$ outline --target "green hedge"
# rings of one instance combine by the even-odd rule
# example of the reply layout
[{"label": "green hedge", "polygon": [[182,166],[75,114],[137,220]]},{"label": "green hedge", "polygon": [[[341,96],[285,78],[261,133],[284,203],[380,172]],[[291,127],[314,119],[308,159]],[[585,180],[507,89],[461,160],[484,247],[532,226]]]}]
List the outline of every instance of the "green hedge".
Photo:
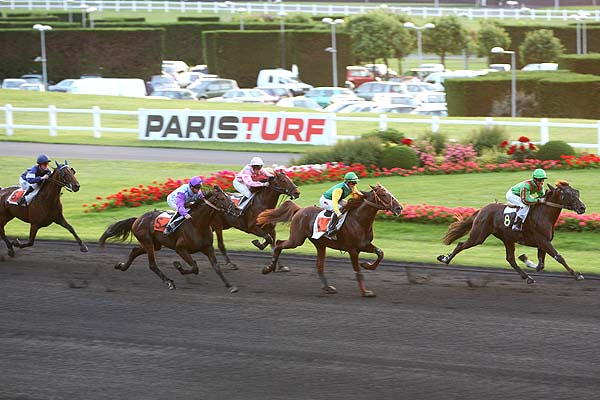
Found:
[{"label": "green hedge", "polygon": [[582,74],[589,74],[596,75],[600,76],[600,53],[591,53],[593,54],[577,55],[564,55],[559,58],[559,69],[565,69],[574,72]]},{"label": "green hedge", "polygon": [[189,17],[185,16],[183,17],[178,17],[177,20],[179,22],[217,22],[221,21],[219,16],[209,17],[199,17],[201,16],[195,17]]},{"label": "green hedge", "polygon": [[[145,79],[152,75],[160,72],[160,60],[164,58],[162,54],[164,30],[160,29],[97,29],[93,30],[75,29],[58,29],[46,32],[46,36],[49,80],[54,82],[67,78],[74,78],[86,74],[100,74],[105,77],[136,77]],[[40,53],[40,34],[32,29],[5,29],[0,31],[0,69],[0,78],[15,77],[27,73],[41,71],[41,66],[33,61]]]},{"label": "green hedge", "polygon": [[[12,28],[23,29],[33,29],[33,24],[30,22],[4,22],[4,20],[0,20],[0,29]],[[57,22],[39,22],[45,24],[49,24],[55,29],[60,28],[64,29],[69,28],[78,28],[82,25],[79,23]]]},{"label": "green hedge", "polygon": [[26,16],[16,16],[5,18],[0,18],[0,22],[21,22],[42,23],[46,23],[50,24],[53,22],[59,22],[59,17],[52,15],[38,15],[40,16],[32,15]]},{"label": "green hedge", "polygon": [[565,74],[561,76],[555,76],[540,80],[538,84],[536,97],[538,102],[540,112],[542,117],[571,118],[600,119],[600,102],[596,99],[600,98],[600,77],[596,77],[591,75],[573,74]]},{"label": "green hedge", "polygon": [[[280,45],[281,37],[280,32],[266,31],[210,31],[203,34],[205,58],[209,71],[229,78],[236,79],[242,87],[255,86],[258,70],[281,67],[281,49]],[[330,45],[331,36],[328,31],[305,31],[285,30],[286,62],[285,68],[289,69],[293,63],[298,65],[301,80],[316,86],[331,86],[331,54],[323,50]],[[349,34],[337,34],[338,75],[343,81],[345,66],[352,64],[352,58]]]}]

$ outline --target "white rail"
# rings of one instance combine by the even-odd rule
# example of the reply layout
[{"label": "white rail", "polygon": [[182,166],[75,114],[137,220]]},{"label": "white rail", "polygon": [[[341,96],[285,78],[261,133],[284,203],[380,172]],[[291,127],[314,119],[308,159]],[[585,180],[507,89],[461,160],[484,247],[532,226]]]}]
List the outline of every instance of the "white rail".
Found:
[{"label": "white rail", "polygon": [[[43,108],[33,108],[13,107],[10,103],[0,107],[0,112],[4,112],[4,123],[0,123],[0,129],[5,130],[5,136],[13,136],[16,129],[48,131],[49,136],[57,136],[60,131],[91,131],[94,138],[102,138],[102,132],[139,133],[139,111],[107,110],[102,110],[97,106],[87,109],[60,109],[53,105]],[[595,129],[597,137],[596,143],[568,143],[574,148],[595,149],[600,156],[600,120],[593,123],[578,123],[552,122],[547,118],[542,118],[537,121],[530,121],[495,120],[490,117],[479,120],[471,119],[467,120],[444,118],[433,116],[429,118],[413,118],[391,117],[385,114],[381,114],[377,117],[343,116],[336,116],[335,121],[364,122],[373,122],[378,124],[380,130],[386,130],[390,124],[421,124],[429,127],[434,132],[438,132],[441,126],[445,125],[523,127],[533,127],[539,129],[540,139],[537,143],[543,144],[549,141],[551,128]],[[87,114],[92,117],[89,125],[83,126],[75,126],[57,123],[59,114]],[[131,127],[119,128],[103,126],[101,118],[106,115],[121,116],[136,116],[135,120],[131,120]],[[47,123],[37,124],[16,124],[14,116],[18,113],[40,113],[47,114]],[[345,136],[338,136],[339,139]]]},{"label": "white rail", "polygon": [[[225,12],[234,13],[239,9],[243,8],[245,13],[277,14],[282,11],[289,13],[302,13],[314,15],[339,15],[347,16],[359,14],[382,8],[393,13],[400,13],[416,17],[427,18],[448,15],[456,15],[471,19],[511,19],[534,20],[560,20],[567,21],[572,15],[577,14],[578,10],[556,9],[499,8],[468,8],[416,6],[364,4],[358,5],[337,5],[324,3],[314,4],[290,4],[283,2],[209,2],[181,1],[105,0],[76,1],[70,0],[2,0],[0,4],[0,10],[28,11],[39,10],[49,11],[54,10],[80,12],[92,6],[98,11],[148,12],[215,13]],[[600,21],[600,9],[581,11],[589,20]]]}]

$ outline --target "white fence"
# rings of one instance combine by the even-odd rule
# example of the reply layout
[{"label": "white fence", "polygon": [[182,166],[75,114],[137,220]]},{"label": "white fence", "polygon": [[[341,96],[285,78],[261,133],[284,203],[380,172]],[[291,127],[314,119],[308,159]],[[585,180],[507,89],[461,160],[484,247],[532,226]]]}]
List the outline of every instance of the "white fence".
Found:
[{"label": "white fence", "polygon": [[[57,136],[60,131],[90,131],[94,138],[102,138],[102,132],[132,133],[139,134],[139,121],[140,111],[102,110],[96,106],[89,109],[59,109],[52,105],[45,108],[31,108],[13,107],[10,103],[0,107],[0,112],[4,112],[4,123],[0,124],[0,130],[4,130],[6,136],[13,136],[16,129],[37,130],[47,131],[50,136]],[[364,122],[372,122],[377,123],[380,129],[385,130],[389,125],[404,124],[421,124],[429,127],[433,132],[437,132],[443,126],[455,125],[474,126],[533,127],[539,129],[540,139],[538,143],[543,144],[550,140],[550,128],[592,129],[596,131],[596,143],[568,143],[574,148],[595,149],[600,156],[600,120],[593,123],[576,123],[552,122],[543,117],[539,121],[531,122],[511,120],[495,120],[490,117],[479,120],[465,120],[446,118],[442,118],[435,116],[428,118],[413,118],[391,117],[383,113],[377,117],[343,116],[335,116],[335,121]],[[58,114],[86,114],[91,116],[91,124],[86,126],[58,125]],[[47,123],[39,124],[14,124],[14,115],[20,113],[41,113],[47,115]],[[116,116],[135,116],[129,122],[132,126],[124,128],[108,127],[102,125],[103,115]],[[338,136],[338,139],[349,138],[344,136]]]},{"label": "white fence", "polygon": [[[12,10],[16,11],[31,10],[56,10],[81,12],[92,6],[98,11],[157,12],[214,13],[225,12],[234,13],[241,9],[246,13],[276,14],[282,11],[289,13],[304,13],[314,15],[343,15],[347,16],[365,13],[369,11],[383,8],[393,13],[400,13],[412,16],[426,18],[447,15],[457,15],[472,19],[505,19],[554,20],[567,20],[578,11],[574,10],[558,9],[500,8],[467,8],[414,6],[365,4],[357,5],[337,5],[324,3],[316,4],[288,4],[284,2],[205,2],[167,1],[119,0],[93,0],[85,1],[63,0],[1,0],[0,5],[0,10]],[[600,21],[600,9],[588,11],[586,18],[596,21]]]}]

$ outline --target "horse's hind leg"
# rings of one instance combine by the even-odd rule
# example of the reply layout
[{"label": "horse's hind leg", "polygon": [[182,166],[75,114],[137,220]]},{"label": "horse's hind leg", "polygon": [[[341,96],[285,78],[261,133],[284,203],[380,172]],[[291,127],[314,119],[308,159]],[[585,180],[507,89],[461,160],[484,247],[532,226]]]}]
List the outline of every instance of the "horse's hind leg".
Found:
[{"label": "horse's hind leg", "polygon": [[239,289],[235,286],[231,285],[224,275],[221,269],[218,265],[213,245],[209,245],[208,247],[202,250],[202,251],[207,257],[212,267],[217,274],[221,279],[225,285],[225,287],[229,288],[230,293],[236,293]]},{"label": "horse's hind leg", "polygon": [[0,224],[0,237],[5,243],[8,249],[8,256],[12,258],[15,254],[14,251],[13,246],[10,240],[6,237],[5,230],[4,225],[5,227],[6,221],[1,219]]},{"label": "horse's hind leg", "polygon": [[317,253],[317,259],[316,266],[318,275],[322,285],[322,289],[325,293],[329,294],[333,294],[337,293],[337,289],[333,286],[329,285],[326,278],[324,273],[326,256],[326,246],[320,246],[316,245]]},{"label": "horse's hind leg", "polygon": [[57,220],[54,222],[68,230],[73,236],[77,242],[80,247],[80,251],[83,252],[87,252],[88,250],[87,246],[86,246],[77,234],[73,227],[69,224],[63,215],[61,214]]},{"label": "horse's hind leg", "polygon": [[271,263],[267,266],[263,268],[262,273],[265,274],[275,271],[282,250],[285,249],[295,248],[302,245],[305,241],[307,237],[301,233],[297,233],[293,230],[294,226],[291,226],[290,231],[290,235],[289,240],[277,241],[273,251]]},{"label": "horse's hind leg", "polygon": [[[279,259],[278,259],[276,267],[275,272],[290,272],[290,268],[288,267],[283,265]],[[272,231],[269,235],[269,238],[271,238],[271,243],[270,245],[271,249],[271,253],[273,253],[275,245],[276,232],[274,227]]]},{"label": "horse's hind leg", "polygon": [[358,285],[360,290],[363,297],[374,297],[376,296],[374,292],[366,288],[364,281],[364,277],[360,269],[359,260],[359,252],[355,250],[352,250],[348,252],[350,256]]},{"label": "horse's hind leg", "polygon": [[459,242],[455,248],[450,254],[446,255],[441,255],[437,257],[438,261],[448,264],[456,255],[462,251],[475,246],[482,244],[487,238],[491,233],[487,231],[484,227],[474,227],[471,232],[469,238],[464,242]]},{"label": "horse's hind leg", "polygon": [[148,256],[149,266],[150,269],[161,278],[161,279],[167,286],[171,290],[177,289],[176,288],[173,280],[169,279],[159,268],[156,261],[153,242],[144,246]]},{"label": "horse's hind leg", "polygon": [[17,238],[11,243],[16,247],[21,248],[30,247],[34,245],[35,240],[37,233],[40,228],[39,226],[35,224],[31,224],[30,227],[29,237],[28,242],[23,244]]},{"label": "horse's hind leg", "polygon": [[192,257],[188,251],[182,247],[177,247],[176,250],[177,254],[181,256],[181,257],[192,269],[187,271],[178,261],[174,261],[173,263],[174,267],[183,275],[194,274],[198,275],[199,271],[198,266],[196,262]]},{"label": "horse's hind leg", "polygon": [[232,270],[237,270],[239,269],[236,264],[232,262],[228,254],[224,244],[223,237],[223,230],[220,228],[215,228],[214,231],[217,237],[217,241],[218,247],[222,255],[224,256],[226,264],[224,264]]},{"label": "horse's hind leg", "polygon": [[558,252],[549,241],[540,244],[539,248],[547,253],[563,266],[569,273],[570,275],[574,276],[577,281],[581,281],[584,280],[584,276],[579,272],[574,271],[567,263],[565,259]]},{"label": "horse's hind leg", "polygon": [[117,263],[114,267],[116,269],[121,271],[125,271],[128,270],[134,260],[134,259],[143,254],[147,252],[146,251],[144,247],[137,245],[131,251],[129,255],[128,259],[125,263],[121,262]]},{"label": "horse's hind leg", "polygon": [[526,279],[527,284],[531,284],[535,283],[535,280],[521,269],[516,262],[515,255],[515,244],[512,242],[504,241],[505,248],[506,252],[506,259],[509,264],[518,272],[522,279]]}]

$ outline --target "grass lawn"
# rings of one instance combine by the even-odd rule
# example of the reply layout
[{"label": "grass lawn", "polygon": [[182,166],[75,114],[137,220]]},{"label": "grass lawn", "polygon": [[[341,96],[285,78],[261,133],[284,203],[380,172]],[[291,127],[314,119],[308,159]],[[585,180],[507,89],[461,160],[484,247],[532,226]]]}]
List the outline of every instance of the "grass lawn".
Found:
[{"label": "grass lawn", "polygon": [[[106,110],[136,110],[140,108],[157,109],[180,109],[185,108],[214,110],[273,111],[278,112],[285,111],[300,112],[296,109],[262,105],[238,104],[167,100],[154,100],[106,96],[74,95],[59,93],[41,93],[11,90],[0,90],[1,105],[10,104],[16,107],[45,107],[52,105],[62,108],[84,108],[91,109],[94,105]],[[60,131],[56,137],[50,137],[47,131],[40,130],[17,129],[12,137],[0,132],[0,140],[39,142],[158,147],[231,150],[295,152],[304,152],[315,147],[308,145],[281,145],[211,142],[139,141],[136,133],[104,133],[100,139],[93,138],[91,131]],[[597,143],[597,129],[551,128],[550,139],[579,143]],[[420,116],[398,115],[390,114],[390,118],[408,118],[416,122],[406,123],[389,122],[389,126],[398,129],[410,137],[417,137],[432,129],[428,123],[418,122],[428,120]],[[338,136],[357,136],[378,128],[378,122],[352,121],[337,121]],[[466,141],[480,127],[460,125],[443,125],[444,117],[439,131],[458,141]],[[137,129],[137,118],[133,116],[119,115],[112,116],[102,115],[102,125],[107,127],[128,128]],[[77,126],[92,126],[92,115],[60,113],[58,117],[58,124]],[[47,113],[14,113],[14,124],[47,124]],[[539,129],[534,127],[505,127],[512,141],[525,134],[534,141],[540,141]],[[367,113],[339,114],[339,116],[366,117],[378,118],[378,114]],[[497,118],[498,121],[540,121],[533,118]],[[566,122],[597,123],[589,120],[551,119],[551,122]],[[447,119],[476,120],[482,121],[484,118],[471,118],[461,117]],[[5,123],[5,114],[0,112],[0,123]]]},{"label": "grass lawn", "polygon": [[[84,240],[96,241],[107,226],[117,220],[139,215],[155,208],[165,209],[166,204],[160,203],[134,208],[123,208],[97,213],[83,213],[82,204],[96,202],[95,196],[105,196],[119,190],[143,183],[148,184],[155,180],[162,181],[169,177],[184,178],[196,174],[205,174],[226,168],[236,169],[241,166],[191,164],[179,163],[154,163],[86,160],[69,160],[77,171],[77,177],[83,186],[78,193],[65,192],[62,198],[66,216]],[[389,177],[378,179],[363,179],[360,184],[363,189],[379,181],[394,193],[400,202],[412,204],[419,203],[479,207],[498,199],[502,201],[507,187],[527,177],[528,173],[507,173],[435,176]],[[439,240],[448,227],[405,223],[377,222],[375,226],[376,238],[374,242],[384,250],[388,259],[419,262],[434,262],[436,255],[449,252],[452,247],[443,245]],[[589,244],[598,242],[598,233],[571,233],[559,232],[554,242],[556,246],[572,265],[584,272],[600,272],[597,248]],[[595,184],[600,174],[598,170],[578,171],[550,171],[551,180],[561,178],[570,180],[574,186],[580,189],[589,213],[600,212],[600,188]],[[505,268],[504,251],[499,241],[492,239],[483,246],[470,250],[457,258],[456,263],[467,265],[499,267]],[[23,169],[31,164],[31,160],[17,157],[2,157],[0,161],[0,186],[8,186],[15,183]],[[224,233],[228,248],[238,250],[252,250],[251,236],[235,230],[229,230]],[[303,206],[315,204],[320,196],[332,183],[300,186],[302,193],[298,203]],[[38,238],[43,239],[71,239],[68,232],[57,226],[51,226],[40,231]],[[11,237],[18,236],[22,238],[27,237],[28,225],[14,220],[7,225],[7,232]],[[305,254],[315,254],[312,245],[308,243],[293,252]],[[284,224],[279,227],[280,237],[287,237],[289,226]],[[563,268],[549,259],[548,264],[549,269],[559,271]],[[535,253],[532,249],[521,249],[534,257]],[[0,255],[5,251],[0,244]],[[340,253],[329,251],[331,255]]]}]

